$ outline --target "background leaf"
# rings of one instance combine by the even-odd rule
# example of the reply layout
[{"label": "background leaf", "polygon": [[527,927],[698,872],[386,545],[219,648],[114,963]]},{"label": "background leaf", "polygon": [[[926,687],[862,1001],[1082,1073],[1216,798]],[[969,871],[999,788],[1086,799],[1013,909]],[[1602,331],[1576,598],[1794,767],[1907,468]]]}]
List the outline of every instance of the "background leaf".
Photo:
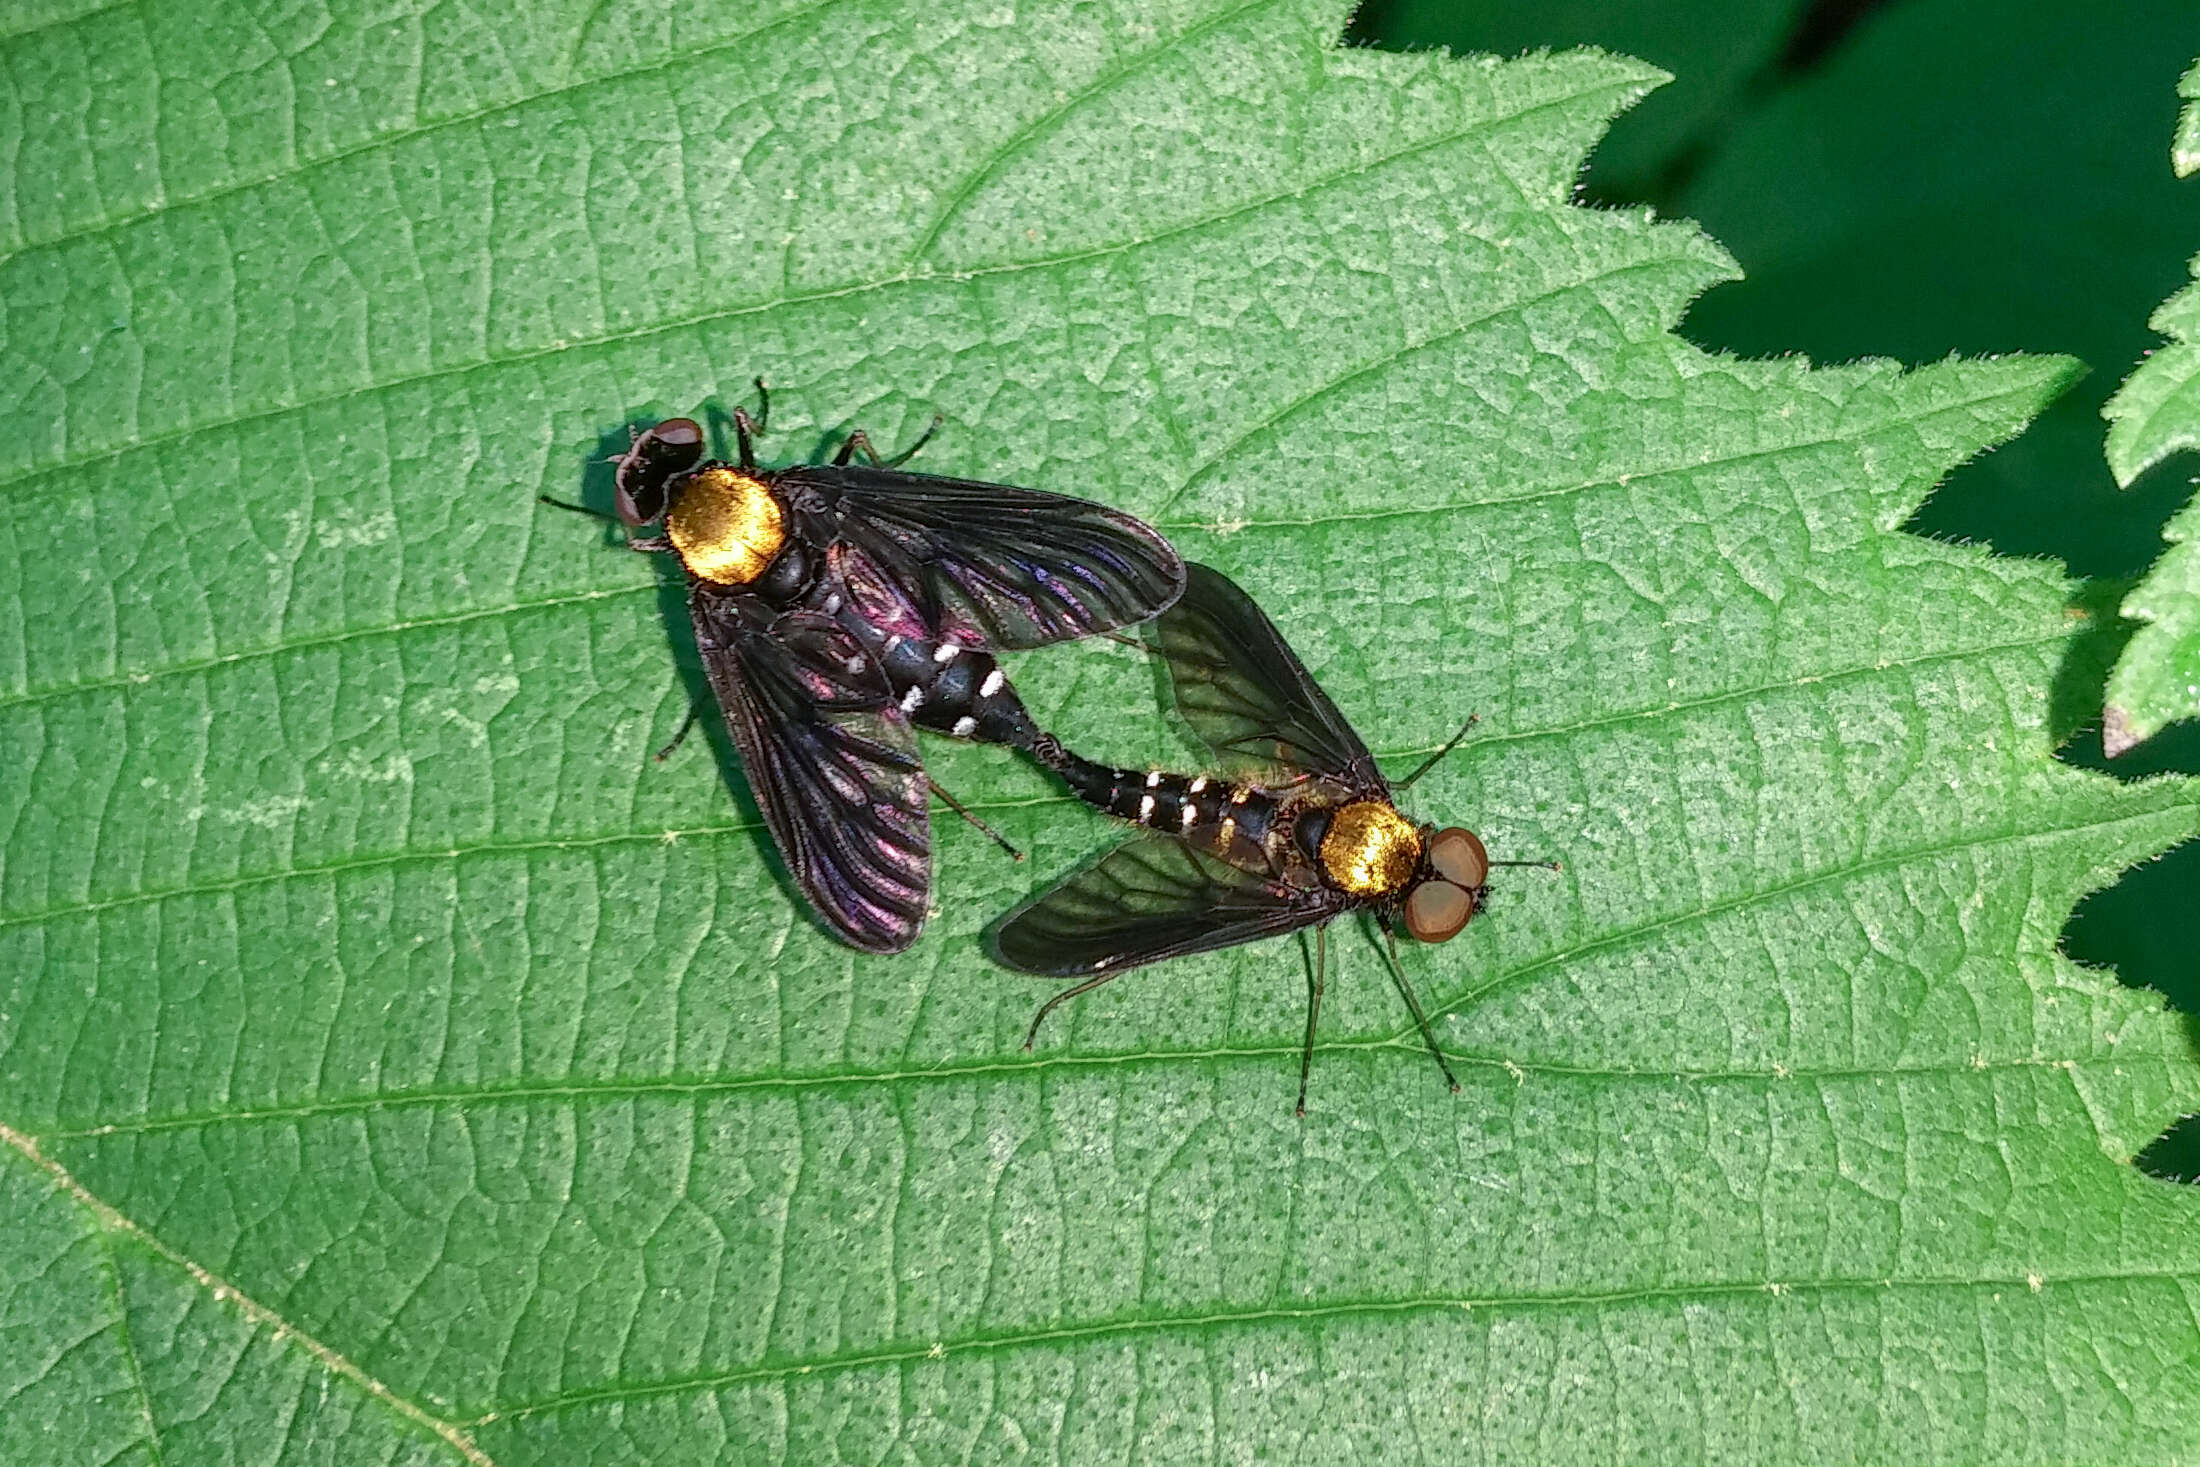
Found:
[{"label": "background leaf", "polygon": [[2123,602],[2122,614],[2143,622],[2118,659],[2107,686],[2104,745],[2111,754],[2120,754],[2173,720],[2200,716],[2200,543],[2200,499],[2176,516],[2164,532],[2170,545],[2159,562]]},{"label": "background leaf", "polygon": [[1667,71],[1671,79],[1639,105],[1592,157],[1586,183],[1602,199],[1632,201],[1655,200],[1678,183],[1737,108],[1774,73],[1812,9],[1798,0],[1467,0],[1369,0],[1353,12],[1350,35],[1362,41],[1400,50],[1450,49],[1508,56],[1535,50],[1590,45],[1640,58]]},{"label": "background leaf", "polygon": [[[2172,546],[2124,601],[2122,614],[2145,623],[2126,646],[2109,678],[2103,737],[2105,752],[2117,756],[2173,721],[2200,715],[2200,562],[2191,543],[2200,532],[2200,500],[2172,520],[2163,533]],[[2105,452],[2119,484],[2127,485],[2160,460],[2200,444],[2200,286],[2189,287],[2166,301],[2149,320],[2149,328],[2173,339],[2134,370],[2102,410],[2110,422]],[[2200,99],[2185,107],[2173,151],[2173,165],[2181,178],[2200,168]],[[2200,62],[2178,84],[2181,97],[2200,98]]]},{"label": "background leaf", "polygon": [[1750,280],[1704,297],[1685,323],[1691,339],[1754,355],[1801,349],[1822,362],[1885,354],[1915,365],[1959,352],[2059,351],[2096,369],[2015,442],[1959,475],[1910,528],[1945,538],[1983,539],[2008,554],[2054,555],[2083,576],[2135,575],[2156,557],[2161,523],[2186,496],[2183,482],[2167,478],[2123,490],[2102,470],[2098,410],[2114,388],[2116,372],[2154,345],[2143,318],[2179,281],[2200,229],[2200,197],[2161,168],[2161,142],[2175,118],[2177,73],[2200,49],[2200,13],[2173,0],[2148,0],[2092,11],[2049,0],[1986,8],[1966,0],[1918,0],[1878,8],[1821,64],[1730,125],[1677,196],[1657,199],[1663,210],[1701,220],[1749,266]]},{"label": "background leaf", "polygon": [[[1291,3],[1017,7],[810,0],[728,14],[341,10],[283,21],[136,6],[54,18],[5,42],[20,112],[7,230],[0,657],[0,915],[0,1442],[12,1460],[653,1462],[999,1459],[2123,1459],[2181,1451],[2195,1423],[2195,1203],[2123,1163],[2200,1091],[2186,1036],[2159,1002],[2054,953],[2076,896],[2200,827],[2189,781],[2122,786],[2050,758],[2088,618],[2053,569],[1898,531],[1949,466],[2016,431],[2071,375],[2057,360],[1813,367],[1706,355],[1671,334],[1689,299],[1735,267],[1694,230],[1568,204],[1580,158],[1654,72],[1596,53],[1470,63],[1335,49],[1340,9]],[[929,467],[1086,491],[1149,516],[1254,589],[1394,768],[1481,711],[1478,737],[1414,794],[1512,853],[1564,855],[1566,875],[1507,882],[1486,923],[1410,960],[1468,1083],[1440,1089],[1364,943],[1346,940],[1307,1121],[1289,1115],[1303,981],[1287,943],[1154,969],[1080,1005],[1028,1058],[1016,1046],[1041,987],[985,963],[976,934],[1017,897],[1119,835],[995,751],[928,744],[936,773],[1034,852],[1025,869],[943,820],[940,918],[911,955],[862,959],[817,934],[781,890],[714,750],[651,766],[688,698],[665,647],[679,610],[647,565],[533,495],[602,487],[600,455],[635,415],[737,400],[758,372],[774,381],[775,447],[804,457],[859,420],[889,442],[947,411]],[[1018,660],[1032,706],[1094,752],[1177,761],[1140,659],[1100,643]]]},{"label": "background leaf", "polygon": [[2179,113],[2178,125],[2172,146],[2172,167],[2179,178],[2188,177],[2200,169],[2200,62],[2196,62],[2179,80],[2178,95],[2188,103]]}]

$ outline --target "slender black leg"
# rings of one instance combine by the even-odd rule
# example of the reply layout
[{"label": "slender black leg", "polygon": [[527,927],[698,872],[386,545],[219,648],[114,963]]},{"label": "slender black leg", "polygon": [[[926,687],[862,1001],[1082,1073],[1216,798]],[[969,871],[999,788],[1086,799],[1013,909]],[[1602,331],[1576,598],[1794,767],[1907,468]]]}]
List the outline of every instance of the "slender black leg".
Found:
[{"label": "slender black leg", "polygon": [[1141,652],[1147,652],[1151,650],[1144,642],[1134,637],[1118,632],[1110,631],[1099,634],[1106,639]]},{"label": "slender black leg", "polygon": [[1419,1001],[1405,975],[1397,955],[1393,931],[1385,924],[1384,932],[1392,972],[1398,988],[1419,1028],[1430,1053],[1439,1066],[1451,1090],[1456,1094],[1461,1088],[1436,1039]]},{"label": "slender black leg", "polygon": [[1302,1054],[1301,1076],[1295,1114],[1304,1118],[1312,1057],[1325,980],[1327,922],[1316,926],[1316,959],[1309,981],[1309,1003],[1305,1038]]},{"label": "slender black leg", "polygon": [[1401,790],[1408,789],[1455,747],[1478,721],[1478,715],[1471,715],[1447,743],[1430,756],[1410,775],[1396,786]]},{"label": "slender black leg", "polygon": [[1020,863],[1027,859],[1023,853],[957,800],[936,781],[928,778],[931,793],[939,798],[966,821],[994,842]]},{"label": "slender black leg", "polygon": [[1115,979],[1129,969],[1118,969],[1093,976],[1051,997],[1040,1007],[1030,1025],[1022,1047],[1027,1051],[1032,1049],[1040,1027],[1048,1015],[1059,1006]]},{"label": "slender black leg", "polygon": [[664,762],[682,745],[698,722],[702,712],[698,705],[691,704],[683,723],[670,741],[658,750],[655,755],[656,762]]},{"label": "slender black leg", "polygon": [[884,467],[897,467],[907,462],[927,443],[943,424],[944,420],[943,415],[935,413],[924,432],[913,442],[899,454],[886,461]]},{"label": "slender black leg", "polygon": [[756,468],[753,440],[765,433],[769,415],[769,393],[764,380],[759,377],[753,380],[759,395],[759,407],[757,415],[752,418],[743,407],[736,406],[732,413],[736,436],[738,466],[746,471]]},{"label": "slender black leg", "polygon": [[924,446],[944,423],[943,415],[935,414],[925,431],[903,451],[891,458],[882,459],[876,451],[865,430],[858,428],[850,433],[833,461],[836,466],[845,465],[859,455],[867,465],[877,468],[893,468],[904,464]]}]

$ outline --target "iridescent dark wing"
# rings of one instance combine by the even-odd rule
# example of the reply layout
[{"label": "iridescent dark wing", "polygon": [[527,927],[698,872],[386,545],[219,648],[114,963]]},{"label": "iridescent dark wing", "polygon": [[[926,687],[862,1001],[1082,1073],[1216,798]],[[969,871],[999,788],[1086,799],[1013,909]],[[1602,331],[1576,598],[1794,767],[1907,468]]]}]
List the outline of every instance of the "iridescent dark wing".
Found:
[{"label": "iridescent dark wing", "polygon": [[1280,891],[1258,876],[1191,847],[1171,834],[1152,833],[1131,840],[1013,912],[993,935],[994,953],[1010,968],[1047,975],[1093,974],[1241,944],[1310,926],[1350,908],[1349,898],[1331,890]]},{"label": "iridescent dark wing", "polygon": [[791,874],[822,919],[849,944],[878,954],[903,950],[913,943],[927,915],[930,884],[928,789],[912,729],[893,704],[882,674],[849,634],[823,617],[796,612],[758,626],[743,614],[737,599],[701,589],[691,592],[691,611],[704,666],[765,822]]},{"label": "iridescent dark wing", "polygon": [[1306,773],[1338,779],[1357,791],[1387,795],[1387,787],[1369,751],[1261,609],[1231,580],[1209,566],[1188,562],[1185,594],[1156,623],[1155,634],[1170,668],[1177,710],[1232,772]]},{"label": "iridescent dark wing", "polygon": [[780,471],[775,481],[786,490],[810,489],[824,507],[810,533],[832,547],[832,562],[850,588],[881,585],[914,608],[919,624],[971,646],[1018,650],[1085,636],[1149,619],[1173,603],[1183,588],[1183,562],[1158,532],[1132,517],[1091,502],[1029,489],[853,464],[804,466]]}]

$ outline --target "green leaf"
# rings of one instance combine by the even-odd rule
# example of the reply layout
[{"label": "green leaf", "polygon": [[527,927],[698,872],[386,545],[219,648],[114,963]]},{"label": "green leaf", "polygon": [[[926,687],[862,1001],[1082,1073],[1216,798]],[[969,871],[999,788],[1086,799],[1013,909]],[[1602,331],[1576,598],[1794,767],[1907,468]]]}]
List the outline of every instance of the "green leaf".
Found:
[{"label": "green leaf", "polygon": [[[2200,1093],[2183,1026],[2157,1001],[2055,951],[2073,900],[2200,828],[2200,790],[2178,778],[2125,786],[2057,764],[2049,696],[2089,626],[2054,569],[1897,530],[1951,466],[2016,432],[2070,377],[2055,359],[1813,367],[1702,354],[1671,328],[1733,262],[1690,227],[1568,204],[1582,157],[1655,72],[1595,52],[1487,63],[1338,49],[1341,7],[1304,2],[1035,6],[806,0],[761,7],[384,12],[342,1],[309,13],[110,7],[6,40],[18,105],[6,233],[0,695],[0,837],[0,1448],[9,1462],[675,1463],[876,1460],[2131,1460],[2174,1456],[2193,1438],[2200,1206],[2125,1162]],[[686,710],[677,597],[587,523],[534,502],[592,485],[637,416],[740,399],[758,373],[774,383],[772,448],[802,458],[856,422],[890,442],[947,412],[926,466],[1087,492],[1149,516],[1258,594],[1394,771],[1479,711],[1477,736],[1412,792],[1418,812],[1473,823],[1499,854],[1564,856],[1563,876],[1517,872],[1460,940],[1406,956],[1467,1084],[1440,1087],[1368,943],[1343,936],[1306,1121],[1291,1117],[1304,971],[1287,941],[1139,972],[1018,1046],[1043,987],[983,959],[986,923],[1120,834],[998,751],[929,742],[934,773],[1032,852],[1022,868],[943,815],[937,920],[911,954],[864,959],[817,933],[776,879],[721,745],[649,760]],[[1034,710],[1094,753],[1180,762],[1142,658],[1099,642],[1015,661]]]},{"label": "green leaf", "polygon": [[[2175,515],[2162,534],[2171,547],[2124,600],[2123,615],[2143,623],[2121,654],[2107,684],[2102,747],[2111,757],[2125,752],[2171,722],[2200,715],[2200,555],[2191,543],[2200,531],[2200,500]],[[2173,341],[2136,367],[2102,410],[2109,423],[2105,453],[2120,486],[2128,487],[2147,469],[2176,453],[2200,446],[2200,284],[2171,295],[2149,319],[2148,327]],[[2182,113],[2172,161],[2181,177],[2200,165],[2200,62],[2179,81],[2178,94],[2194,100]],[[2200,255],[2188,267],[2200,277]]]},{"label": "green leaf", "polygon": [[1802,0],[1670,0],[1615,6],[1607,0],[1480,0],[1469,6],[1453,0],[1371,0],[1353,12],[1352,32],[1391,49],[1448,48],[1511,55],[1541,48],[1593,45],[1639,57],[1671,73],[1671,80],[1643,102],[1592,157],[1588,181],[1605,199],[1648,199],[1677,172],[1685,172],[1694,151],[1713,141],[1736,105],[1772,71],[1793,40]]},{"label": "green leaf", "polygon": [[[2110,424],[2106,439],[2107,460],[2120,486],[2128,487],[2151,466],[2176,453],[2200,446],[2200,284],[2171,295],[2149,318],[2149,329],[2172,338],[2172,345],[2159,349],[2132,371],[2101,411]],[[2200,277],[2200,255],[2188,267]]]},{"label": "green leaf", "polygon": [[2164,528],[2169,550],[2122,602],[2122,615],[2143,623],[2121,652],[2107,684],[2102,747],[2111,756],[2121,754],[2175,720],[2200,716],[2200,499],[2193,501]]},{"label": "green leaf", "polygon": [[2180,79],[2177,90],[2179,96],[2187,100],[2187,105],[2180,112],[2171,152],[2173,169],[2179,178],[2188,177],[2200,169],[2200,60],[2196,62]]}]

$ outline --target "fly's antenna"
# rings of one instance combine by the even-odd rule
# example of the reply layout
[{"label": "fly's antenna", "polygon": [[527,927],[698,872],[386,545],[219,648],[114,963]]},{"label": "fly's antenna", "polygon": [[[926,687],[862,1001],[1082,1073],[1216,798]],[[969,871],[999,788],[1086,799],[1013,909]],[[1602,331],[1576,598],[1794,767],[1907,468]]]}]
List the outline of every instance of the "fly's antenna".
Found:
[{"label": "fly's antenna", "polygon": [[1408,789],[1460,743],[1468,732],[1478,721],[1478,715],[1470,715],[1455,734],[1441,747],[1432,754],[1410,775],[1398,784],[1397,788],[1402,791]]},{"label": "fly's antenna", "polygon": [[546,505],[581,514],[594,518],[617,522],[617,516],[580,503],[559,499],[547,494],[537,494],[538,501]]}]

